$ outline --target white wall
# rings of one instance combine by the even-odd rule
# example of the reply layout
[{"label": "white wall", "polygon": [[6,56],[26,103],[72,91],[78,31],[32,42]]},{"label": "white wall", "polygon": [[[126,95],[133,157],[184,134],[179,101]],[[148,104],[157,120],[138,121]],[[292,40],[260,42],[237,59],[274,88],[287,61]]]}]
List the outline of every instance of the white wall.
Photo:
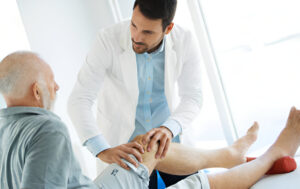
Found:
[{"label": "white wall", "polygon": [[121,0],[116,1],[120,4],[119,5],[122,17],[124,18],[122,19],[126,19],[131,18],[131,15],[133,10],[133,6],[135,1],[133,0],[125,0],[127,1]]},{"label": "white wall", "polygon": [[[27,39],[21,18],[18,8],[17,4],[15,1],[7,0],[1,0],[0,3],[0,61],[9,54],[15,51],[20,50],[26,50],[30,49],[30,46]],[[0,108],[5,108],[6,104],[1,94],[0,95]]]},{"label": "white wall", "polygon": [[[89,160],[96,159],[91,156],[87,150],[80,147],[79,140],[67,114],[66,104],[71,91],[75,83],[77,74],[84,60],[86,54],[96,36],[96,32],[101,28],[108,26],[114,23],[109,4],[107,0],[53,0],[44,1],[36,0],[30,0],[24,1],[18,0],[18,5],[30,45],[32,51],[39,53],[44,60],[50,64],[54,72],[57,81],[60,86],[55,111],[68,126],[73,143],[76,143],[74,150],[83,155],[84,158],[90,158]],[[91,177],[95,176],[91,169],[96,166],[90,164],[87,166],[82,166],[84,173]],[[80,159],[81,163],[84,161]]]}]

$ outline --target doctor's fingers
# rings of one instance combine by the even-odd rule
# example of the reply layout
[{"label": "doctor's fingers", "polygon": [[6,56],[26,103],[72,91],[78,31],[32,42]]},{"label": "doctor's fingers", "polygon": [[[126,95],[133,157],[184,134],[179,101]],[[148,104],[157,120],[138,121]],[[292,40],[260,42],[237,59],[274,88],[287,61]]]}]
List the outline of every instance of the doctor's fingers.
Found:
[{"label": "doctor's fingers", "polygon": [[126,147],[128,148],[124,148],[123,151],[124,152],[127,154],[131,154],[135,156],[138,161],[142,163],[142,155],[141,154],[136,148],[132,147]]},{"label": "doctor's fingers", "polygon": [[170,139],[166,136],[165,136],[161,139],[160,140],[160,144],[158,150],[156,154],[156,158],[163,158],[165,157],[167,152],[169,148],[170,143]]},{"label": "doctor's fingers", "polygon": [[[124,152],[120,154],[121,157],[127,161],[132,164],[136,167],[140,166],[139,165],[136,160],[135,160],[128,154]],[[128,167],[127,164],[126,166]]]},{"label": "doctor's fingers", "polygon": [[122,157],[119,157],[117,158],[115,163],[116,163],[123,168],[127,170],[130,170],[129,166],[120,158]]},{"label": "doctor's fingers", "polygon": [[146,133],[143,137],[143,141],[142,139],[143,143],[144,144],[148,144],[152,136],[155,135],[155,134],[157,131],[156,127],[155,129],[152,129]]},{"label": "doctor's fingers", "polygon": [[139,152],[143,154],[144,153],[144,149],[142,145],[137,142],[131,142],[127,144],[129,147],[137,149]]},{"label": "doctor's fingers", "polygon": [[150,142],[147,148],[147,151],[150,152],[154,146],[159,142],[157,141],[163,140],[165,135],[164,134],[160,132],[156,132],[154,136],[152,137]]}]

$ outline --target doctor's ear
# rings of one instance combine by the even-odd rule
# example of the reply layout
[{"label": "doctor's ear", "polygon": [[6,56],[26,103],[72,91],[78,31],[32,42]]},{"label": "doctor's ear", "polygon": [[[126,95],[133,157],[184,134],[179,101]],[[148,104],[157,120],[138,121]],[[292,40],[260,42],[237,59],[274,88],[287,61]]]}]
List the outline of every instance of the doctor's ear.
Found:
[{"label": "doctor's ear", "polygon": [[174,23],[173,22],[171,23],[166,27],[165,32],[166,35],[170,33],[174,26]]},{"label": "doctor's ear", "polygon": [[40,88],[37,82],[35,82],[32,86],[32,90],[34,98],[38,101],[42,100],[41,99],[41,94],[42,96]]}]

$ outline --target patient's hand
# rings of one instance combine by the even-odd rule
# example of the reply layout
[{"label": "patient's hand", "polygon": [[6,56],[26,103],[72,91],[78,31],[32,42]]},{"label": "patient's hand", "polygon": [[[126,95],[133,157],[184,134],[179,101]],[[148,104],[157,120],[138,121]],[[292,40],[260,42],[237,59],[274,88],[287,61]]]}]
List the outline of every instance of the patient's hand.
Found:
[{"label": "patient's hand", "polygon": [[101,152],[97,155],[98,158],[107,163],[112,164],[110,163],[115,163],[119,165],[125,169],[129,170],[130,168],[120,159],[124,159],[126,160],[137,167],[138,167],[138,163],[131,157],[128,155],[130,154],[134,155],[138,161],[142,163],[142,155],[140,155],[144,153],[144,150],[141,144],[137,142],[133,141],[134,142],[128,142],[130,143],[120,145],[113,148],[108,149]]}]

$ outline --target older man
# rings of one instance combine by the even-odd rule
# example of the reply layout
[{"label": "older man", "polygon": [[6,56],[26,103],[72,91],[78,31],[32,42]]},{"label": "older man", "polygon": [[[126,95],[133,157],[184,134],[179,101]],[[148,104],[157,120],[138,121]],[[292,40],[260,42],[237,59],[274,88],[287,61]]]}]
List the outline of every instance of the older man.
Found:
[{"label": "older man", "polygon": [[59,87],[54,80],[54,76],[50,68],[44,61],[34,54],[29,52],[17,52],[6,57],[0,64],[0,89],[5,99],[8,108],[0,111],[1,120],[0,125],[0,175],[1,179],[0,188],[74,188],[84,186],[89,188],[93,188],[93,183],[87,178],[82,175],[79,164],[77,163],[72,150],[70,140],[67,129],[57,116],[48,110],[52,109],[54,104],[56,93]]},{"label": "older man", "polygon": [[[154,145],[151,151],[142,154],[142,163],[138,162],[133,155],[129,155],[135,159],[136,166],[124,160],[122,161],[132,169],[128,170],[124,169],[117,164],[110,164],[93,183],[90,179],[82,175],[80,167],[74,155],[67,130],[65,126],[56,115],[49,111],[53,108],[56,92],[59,88],[55,81],[50,67],[34,53],[28,52],[16,52],[6,57],[0,64],[0,91],[6,101],[8,108],[0,110],[0,167],[1,189],[14,188],[82,188],[140,189],[148,188],[149,176],[154,169],[160,170],[170,174],[185,175],[207,167],[220,167],[233,168],[223,173],[208,175],[200,172],[185,179],[169,188],[192,188],[217,189],[248,188],[264,175],[276,160],[284,156],[294,156],[300,142],[300,111],[292,108],[287,124],[277,140],[267,152],[257,159],[249,163],[245,163],[245,153],[257,137],[258,125],[254,124],[248,131],[246,135],[238,140],[230,147],[217,150],[204,151],[191,148],[179,144],[171,143],[169,151],[164,159],[155,159],[159,144]],[[147,145],[142,144],[142,135],[135,138],[131,145],[144,152]]]}]

